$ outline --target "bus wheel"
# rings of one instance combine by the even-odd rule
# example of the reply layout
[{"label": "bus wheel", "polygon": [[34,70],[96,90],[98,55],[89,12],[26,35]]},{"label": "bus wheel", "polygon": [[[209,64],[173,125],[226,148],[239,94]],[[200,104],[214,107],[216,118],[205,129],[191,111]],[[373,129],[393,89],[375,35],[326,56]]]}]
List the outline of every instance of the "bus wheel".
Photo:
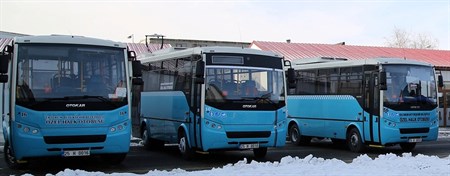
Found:
[{"label": "bus wheel", "polygon": [[144,129],[142,135],[142,139],[144,147],[147,150],[162,149],[164,146],[164,142],[162,141],[150,138],[149,133],[146,126]]},{"label": "bus wheel", "polygon": [[416,144],[417,143],[400,143],[400,146],[404,152],[410,152],[415,148]]},{"label": "bus wheel", "polygon": [[4,148],[4,157],[5,161],[9,168],[14,169],[21,169],[25,167],[26,165],[26,163],[19,163],[18,159],[17,161],[16,159],[9,143],[9,141],[5,141]]},{"label": "bus wheel", "polygon": [[184,132],[181,132],[179,136],[179,142],[178,147],[180,152],[182,156],[185,160],[189,160],[193,158],[194,152],[192,148],[190,146],[186,136]]},{"label": "bus wheel", "polygon": [[116,154],[106,154],[101,156],[101,160],[102,158],[104,162],[109,164],[112,165],[117,165],[123,162],[123,161],[126,157],[127,153],[118,153]]},{"label": "bus wheel", "polygon": [[266,156],[267,152],[267,147],[260,147],[262,148],[257,148],[253,149],[253,151],[255,158],[264,158]]},{"label": "bus wheel", "polygon": [[296,145],[306,145],[310,143],[311,139],[311,138],[306,136],[302,136],[297,125],[293,124],[289,129],[289,137],[292,143]]},{"label": "bus wheel", "polygon": [[361,136],[357,128],[353,128],[348,132],[347,137],[347,144],[350,150],[350,151],[355,152],[361,153],[362,152],[365,150],[365,145],[363,144]]}]

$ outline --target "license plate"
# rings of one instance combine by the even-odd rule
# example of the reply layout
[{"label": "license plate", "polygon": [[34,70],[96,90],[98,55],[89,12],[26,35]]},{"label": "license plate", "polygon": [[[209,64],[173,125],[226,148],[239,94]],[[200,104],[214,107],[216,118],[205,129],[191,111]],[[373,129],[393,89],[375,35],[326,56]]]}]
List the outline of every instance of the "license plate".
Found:
[{"label": "license plate", "polygon": [[242,149],[248,149],[259,148],[259,143],[255,143],[253,144],[240,144],[239,148]]},{"label": "license plate", "polygon": [[63,153],[63,157],[81,156],[89,156],[90,154],[90,150],[67,150],[69,151],[64,151]]},{"label": "license plate", "polygon": [[422,142],[422,138],[411,138],[407,140],[409,141],[407,142],[414,143]]}]

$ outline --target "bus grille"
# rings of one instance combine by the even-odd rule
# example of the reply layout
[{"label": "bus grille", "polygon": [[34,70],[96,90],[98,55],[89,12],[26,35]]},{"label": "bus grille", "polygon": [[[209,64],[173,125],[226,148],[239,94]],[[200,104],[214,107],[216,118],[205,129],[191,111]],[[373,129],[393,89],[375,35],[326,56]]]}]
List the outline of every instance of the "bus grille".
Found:
[{"label": "bus grille", "polygon": [[402,128],[404,129],[400,129],[400,133],[402,134],[406,134],[421,133],[427,133],[429,132],[429,128]]},{"label": "bus grille", "polygon": [[44,139],[45,143],[50,144],[62,144],[81,143],[91,143],[104,142],[106,139],[106,135],[83,135],[81,136],[44,136]]},{"label": "bus grille", "polygon": [[271,132],[269,131],[259,131],[257,132],[228,132],[226,133],[228,138],[266,138],[270,136],[271,134]]}]

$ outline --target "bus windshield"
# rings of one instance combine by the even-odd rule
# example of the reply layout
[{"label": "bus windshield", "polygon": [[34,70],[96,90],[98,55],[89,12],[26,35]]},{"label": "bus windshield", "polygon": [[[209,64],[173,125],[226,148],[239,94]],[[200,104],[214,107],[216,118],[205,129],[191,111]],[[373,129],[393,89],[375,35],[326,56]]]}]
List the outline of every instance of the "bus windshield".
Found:
[{"label": "bus windshield", "polygon": [[220,106],[233,104],[245,103],[284,105],[285,96],[284,87],[284,75],[283,70],[262,68],[218,66],[207,66],[206,73],[206,104],[214,106],[215,105]]},{"label": "bus windshield", "polygon": [[41,45],[23,44],[18,47],[17,74],[16,103],[30,108],[34,105],[39,104],[41,108],[48,102],[60,101],[69,102],[73,101],[80,102],[110,102],[118,105],[126,103],[127,99],[127,93],[125,62],[125,56],[124,49],[107,47],[74,45]]},{"label": "bus windshield", "polygon": [[384,95],[384,102],[385,106],[395,109],[403,109],[405,108],[410,109],[413,107],[412,109],[426,109],[435,108],[437,105],[437,94],[436,89],[434,72],[432,67],[421,66],[403,65],[385,65],[383,67],[386,72],[387,78],[387,89]]}]

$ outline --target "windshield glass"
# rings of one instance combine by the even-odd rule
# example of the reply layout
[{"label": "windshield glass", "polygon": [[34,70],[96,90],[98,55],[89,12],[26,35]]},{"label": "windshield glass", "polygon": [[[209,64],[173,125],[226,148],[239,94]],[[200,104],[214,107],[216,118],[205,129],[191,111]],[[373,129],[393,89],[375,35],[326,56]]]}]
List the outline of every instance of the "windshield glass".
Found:
[{"label": "windshield glass", "polygon": [[394,108],[399,105],[408,105],[408,107],[414,106],[415,109],[424,108],[433,108],[437,106],[437,94],[436,89],[434,72],[432,67],[421,66],[403,65],[385,65],[383,67],[386,72],[387,78],[387,89],[384,95],[384,101],[385,105],[389,107]]},{"label": "windshield glass", "polygon": [[126,81],[125,58],[124,50],[119,48],[72,45],[41,45],[20,45],[18,51],[17,68],[17,89],[16,100],[17,104],[27,106],[34,105],[38,102],[51,102],[51,100],[62,101],[88,101],[101,102],[110,101],[120,103],[126,102],[127,90]]},{"label": "windshield glass", "polygon": [[284,75],[282,70],[261,68],[214,66],[209,66],[206,70],[206,103],[210,105],[216,104],[233,103],[237,103],[241,102],[245,103],[268,104],[279,104],[281,101],[284,105],[285,96],[284,89]]}]

